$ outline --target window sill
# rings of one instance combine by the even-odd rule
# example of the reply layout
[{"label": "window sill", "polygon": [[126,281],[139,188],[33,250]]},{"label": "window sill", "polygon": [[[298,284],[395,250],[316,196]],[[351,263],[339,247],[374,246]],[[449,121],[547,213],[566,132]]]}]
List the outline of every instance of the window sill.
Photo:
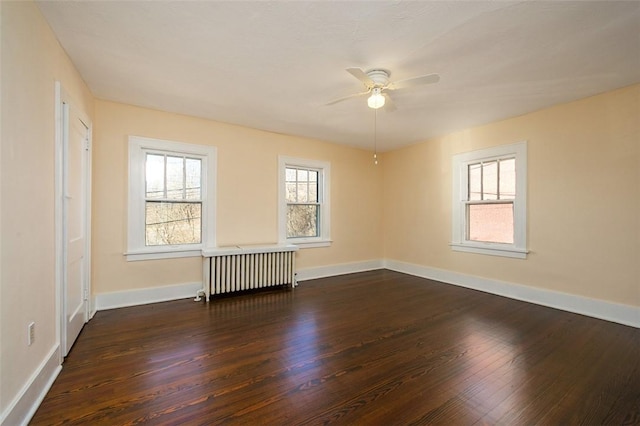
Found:
[{"label": "window sill", "polygon": [[528,250],[505,246],[496,247],[488,245],[475,245],[459,243],[450,243],[452,250],[456,251],[480,254],[514,258],[522,259],[526,259],[529,252]]},{"label": "window sill", "polygon": [[285,243],[295,245],[301,249],[314,248],[327,247],[331,246],[333,241],[328,239],[308,241],[298,241],[291,239]]},{"label": "window sill", "polygon": [[124,253],[127,261],[139,261],[163,259],[194,257],[201,257],[201,249],[199,246],[197,249],[183,250],[135,250]]}]

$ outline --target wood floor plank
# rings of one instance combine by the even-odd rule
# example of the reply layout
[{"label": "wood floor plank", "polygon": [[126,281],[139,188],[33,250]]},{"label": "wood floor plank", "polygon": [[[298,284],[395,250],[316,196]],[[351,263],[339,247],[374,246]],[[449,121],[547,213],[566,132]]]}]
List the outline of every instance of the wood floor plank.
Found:
[{"label": "wood floor plank", "polygon": [[381,270],[303,282],[295,291],[281,290],[218,298],[207,304],[184,300],[98,312],[82,331],[61,372],[30,423],[34,425],[121,425],[138,424],[173,425],[250,424],[291,425],[324,424],[469,424],[640,424],[640,333],[637,329],[389,271]]}]

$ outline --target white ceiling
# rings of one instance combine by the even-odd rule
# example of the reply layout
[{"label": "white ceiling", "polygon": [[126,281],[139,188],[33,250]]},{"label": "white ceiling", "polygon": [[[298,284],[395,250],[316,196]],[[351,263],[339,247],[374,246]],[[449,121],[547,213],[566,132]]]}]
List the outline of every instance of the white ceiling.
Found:
[{"label": "white ceiling", "polygon": [[393,81],[436,72],[442,79],[436,84],[391,92],[397,111],[378,113],[378,150],[388,150],[468,127],[518,115],[560,103],[640,82],[640,1],[537,1],[515,2],[473,1],[344,1],[250,1],[155,1],[41,1],[37,4],[96,98],[104,99],[216,120],[285,134],[298,135],[372,149],[374,112],[366,106],[366,97],[352,99],[327,107],[327,101],[364,90],[364,86],[344,69],[350,67],[389,69]]}]

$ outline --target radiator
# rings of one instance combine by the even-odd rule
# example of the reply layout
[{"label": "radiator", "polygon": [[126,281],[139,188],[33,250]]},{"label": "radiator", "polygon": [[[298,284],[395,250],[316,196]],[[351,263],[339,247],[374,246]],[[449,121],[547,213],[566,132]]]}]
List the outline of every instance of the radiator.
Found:
[{"label": "radiator", "polygon": [[242,246],[202,249],[203,263],[203,288],[198,293],[196,300],[201,300],[199,295],[204,294],[208,302],[212,295],[277,286],[287,285],[292,288],[296,287],[295,256],[298,246],[290,245],[263,245],[259,246]]}]

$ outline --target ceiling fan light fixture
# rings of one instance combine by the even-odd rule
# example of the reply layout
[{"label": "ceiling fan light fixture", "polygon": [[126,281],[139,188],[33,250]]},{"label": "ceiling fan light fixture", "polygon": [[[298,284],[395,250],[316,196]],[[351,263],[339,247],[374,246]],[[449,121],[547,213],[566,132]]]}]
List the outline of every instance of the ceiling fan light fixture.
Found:
[{"label": "ceiling fan light fixture", "polygon": [[382,94],[380,88],[374,88],[373,91],[372,95],[369,97],[367,102],[369,107],[373,109],[377,109],[382,107],[385,103],[385,98]]}]

